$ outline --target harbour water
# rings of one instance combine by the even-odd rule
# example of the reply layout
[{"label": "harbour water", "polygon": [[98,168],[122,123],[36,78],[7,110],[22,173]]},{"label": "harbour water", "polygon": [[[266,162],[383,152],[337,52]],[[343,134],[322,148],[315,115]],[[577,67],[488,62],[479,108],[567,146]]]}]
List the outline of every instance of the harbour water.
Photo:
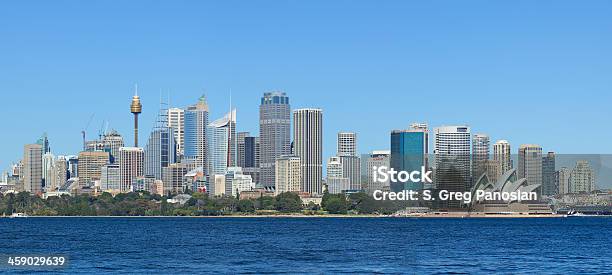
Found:
[{"label": "harbour water", "polygon": [[[447,273],[533,273],[538,274],[607,273],[612,269],[612,217],[560,218],[283,218],[41,218],[0,219],[0,255],[64,255],[69,259],[66,267],[50,271],[77,273],[256,273]],[[14,268],[3,263],[0,268],[11,271],[27,273],[37,269]]]}]

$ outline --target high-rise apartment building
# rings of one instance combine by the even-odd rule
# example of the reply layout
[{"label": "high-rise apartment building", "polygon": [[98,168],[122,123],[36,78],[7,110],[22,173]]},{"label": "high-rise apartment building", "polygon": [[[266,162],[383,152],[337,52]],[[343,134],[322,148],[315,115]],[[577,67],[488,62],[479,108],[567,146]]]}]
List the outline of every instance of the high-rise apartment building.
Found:
[{"label": "high-rise apartment building", "polygon": [[511,157],[511,147],[510,143],[506,140],[498,140],[493,146],[493,159],[499,162],[500,168],[500,173],[503,174],[513,168]]},{"label": "high-rise apartment building", "polygon": [[206,99],[203,95],[196,104],[188,107],[184,114],[184,158],[186,162],[190,162],[195,167],[203,167],[205,175],[209,175],[208,168],[208,156],[209,152],[207,131],[209,123],[208,122],[209,111]]},{"label": "high-rise apartment building", "polygon": [[322,188],[322,130],[323,118],[321,109],[307,108],[302,109],[298,109],[293,112],[294,134],[294,151],[295,155],[299,156],[301,160],[302,186],[302,191],[316,195],[321,195],[323,191]]},{"label": "high-rise apartment building", "polygon": [[27,144],[24,146],[23,167],[20,172],[20,178],[23,178],[23,190],[32,194],[37,194],[41,192],[43,187],[42,174],[42,165],[43,145],[39,144]]},{"label": "high-rise apartment building", "polygon": [[130,192],[132,189],[132,184],[133,180],[144,175],[144,152],[143,148],[137,147],[123,147],[119,149],[120,160],[119,164],[120,168],[120,192]]},{"label": "high-rise apartment building", "polygon": [[275,166],[276,171],[275,172],[276,176],[275,179],[275,194],[277,195],[284,192],[299,192],[301,187],[301,164],[300,166],[301,161],[299,157],[292,155],[287,155],[285,156],[281,156],[277,158]]},{"label": "high-rise apartment building", "polygon": [[265,93],[261,99],[259,109],[260,143],[261,149],[260,162],[261,184],[266,188],[272,189],[275,185],[275,163],[277,158],[283,155],[287,155],[291,153],[290,129],[291,121],[291,115],[289,97],[283,92],[272,92]]}]

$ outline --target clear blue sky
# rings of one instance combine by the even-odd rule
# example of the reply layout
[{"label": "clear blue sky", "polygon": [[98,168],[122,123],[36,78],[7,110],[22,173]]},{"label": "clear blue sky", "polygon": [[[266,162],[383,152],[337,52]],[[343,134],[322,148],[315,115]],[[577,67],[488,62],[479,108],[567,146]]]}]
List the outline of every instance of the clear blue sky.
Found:
[{"label": "clear blue sky", "polygon": [[54,154],[76,154],[81,146],[80,132],[93,112],[95,117],[88,130],[90,137],[99,130],[104,119],[131,143],[131,116],[128,109],[134,83],[138,83],[144,107],[140,139],[144,141],[157,113],[160,90],[171,95],[171,105],[184,106],[195,102],[204,89],[208,95],[213,120],[228,109],[230,88],[237,108],[239,129],[258,133],[258,99],[264,91],[283,90],[291,97],[292,107],[319,107],[324,109],[325,158],[335,153],[335,133],[341,130],[359,132],[359,151],[389,148],[389,130],[406,128],[412,121],[424,121],[434,126],[464,123],[472,126],[474,132],[488,133],[493,140],[508,139],[515,150],[520,143],[537,143],[560,153],[612,153],[612,129],[609,125],[612,111],[612,1],[189,1],[5,1],[0,4],[0,114],[2,121],[0,171],[22,157],[23,144],[33,142],[44,132],[48,133]]}]

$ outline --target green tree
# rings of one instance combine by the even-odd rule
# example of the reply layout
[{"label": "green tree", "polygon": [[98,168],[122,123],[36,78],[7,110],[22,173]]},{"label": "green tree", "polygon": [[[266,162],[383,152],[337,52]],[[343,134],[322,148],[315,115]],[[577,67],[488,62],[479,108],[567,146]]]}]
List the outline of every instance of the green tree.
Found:
[{"label": "green tree", "polygon": [[283,192],[276,196],[275,207],[276,210],[287,213],[290,212],[298,212],[302,210],[302,202],[300,197],[296,193],[290,192]]},{"label": "green tree", "polygon": [[344,197],[341,198],[337,196],[336,196],[329,198],[326,203],[324,209],[330,213],[331,214],[346,214],[348,210],[348,203]]},{"label": "green tree", "polygon": [[247,213],[251,213],[255,212],[255,205],[253,201],[249,199],[243,199],[238,201],[237,210],[237,211]]}]

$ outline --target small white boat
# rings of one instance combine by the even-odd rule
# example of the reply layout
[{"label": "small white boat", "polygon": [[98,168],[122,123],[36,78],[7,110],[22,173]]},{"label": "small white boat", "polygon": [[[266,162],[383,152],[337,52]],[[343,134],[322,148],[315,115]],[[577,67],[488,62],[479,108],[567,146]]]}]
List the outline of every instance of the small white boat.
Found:
[{"label": "small white boat", "polygon": [[11,214],[10,218],[21,218],[26,217],[28,216],[24,213],[14,213],[12,214]]}]

